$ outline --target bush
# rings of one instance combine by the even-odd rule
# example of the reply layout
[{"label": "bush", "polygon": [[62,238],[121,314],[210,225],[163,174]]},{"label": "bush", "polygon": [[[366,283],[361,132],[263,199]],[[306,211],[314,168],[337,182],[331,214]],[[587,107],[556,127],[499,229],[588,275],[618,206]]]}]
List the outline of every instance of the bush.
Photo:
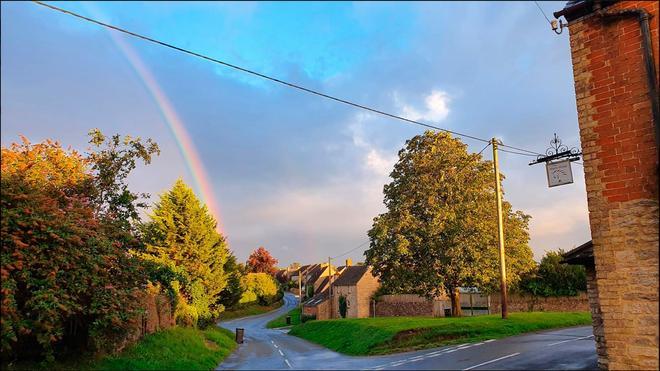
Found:
[{"label": "bush", "polygon": [[[9,354],[15,358],[43,356],[52,360],[56,354],[75,351],[90,346],[94,349],[110,349],[127,334],[131,321],[141,310],[137,305],[137,293],[147,284],[147,275],[141,262],[129,252],[140,247],[140,242],[135,236],[128,220],[118,220],[116,215],[133,215],[137,197],[128,191],[123,181],[138,157],[147,161],[152,151],[134,140],[124,140],[125,148],[118,144],[119,136],[114,136],[108,148],[95,153],[86,158],[71,150],[65,150],[57,143],[49,141],[33,145],[26,140],[2,149],[1,199],[2,229],[1,275],[2,279],[2,322],[1,349],[3,358]],[[93,144],[102,145],[106,138],[94,131]]]},{"label": "bush", "polygon": [[301,318],[301,322],[304,323],[308,321],[315,320],[316,320],[316,315],[302,315]]},{"label": "bush", "polygon": [[546,297],[553,296],[575,296],[581,291],[585,291],[587,287],[586,272],[584,266],[570,265],[561,263],[562,258],[564,252],[560,250],[557,252],[550,251],[543,257],[537,268],[528,275],[524,276],[519,286],[519,290],[533,295]]},{"label": "bush", "polygon": [[338,298],[338,302],[340,315],[342,318],[346,318],[348,306],[348,303],[346,298],[344,295],[340,295]]},{"label": "bush", "polygon": [[249,273],[242,278],[241,283],[244,292],[240,302],[243,304],[257,301],[260,305],[270,305],[282,299],[282,291],[278,288],[278,284],[273,277],[266,273]]}]

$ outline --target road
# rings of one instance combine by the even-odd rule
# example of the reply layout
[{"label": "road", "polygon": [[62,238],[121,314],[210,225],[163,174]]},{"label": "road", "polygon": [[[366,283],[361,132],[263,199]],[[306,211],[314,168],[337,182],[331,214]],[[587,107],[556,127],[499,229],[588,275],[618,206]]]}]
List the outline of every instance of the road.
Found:
[{"label": "road", "polygon": [[266,314],[223,322],[219,325],[232,331],[238,328],[245,328],[245,342],[219,366],[218,370],[233,369],[370,369],[374,370],[387,369],[424,369],[433,370],[450,369],[473,370],[498,369],[596,369],[596,350],[591,327],[578,327],[534,333],[497,340],[490,340],[479,343],[458,345],[383,356],[363,357],[355,357],[343,355],[296,337],[287,335],[285,330],[265,329],[266,322],[285,313],[297,305],[297,300],[291,293],[284,297],[285,305],[277,310]]}]

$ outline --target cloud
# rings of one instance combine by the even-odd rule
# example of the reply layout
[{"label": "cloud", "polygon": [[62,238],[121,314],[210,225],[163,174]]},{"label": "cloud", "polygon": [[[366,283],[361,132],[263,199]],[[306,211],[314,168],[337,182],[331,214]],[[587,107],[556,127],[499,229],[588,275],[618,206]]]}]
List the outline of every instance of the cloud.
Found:
[{"label": "cloud", "polygon": [[397,155],[389,155],[368,140],[365,134],[365,125],[374,120],[374,116],[370,114],[359,113],[355,115],[353,120],[348,126],[352,140],[353,145],[362,151],[362,166],[372,173],[379,176],[384,181],[392,170],[397,159]]},{"label": "cloud", "polygon": [[401,97],[397,91],[393,95],[395,103],[404,117],[413,120],[420,120],[437,122],[445,120],[450,113],[449,104],[451,100],[449,95],[447,92],[440,90],[432,90],[431,93],[424,97],[424,105],[421,109],[414,105],[406,102]]}]

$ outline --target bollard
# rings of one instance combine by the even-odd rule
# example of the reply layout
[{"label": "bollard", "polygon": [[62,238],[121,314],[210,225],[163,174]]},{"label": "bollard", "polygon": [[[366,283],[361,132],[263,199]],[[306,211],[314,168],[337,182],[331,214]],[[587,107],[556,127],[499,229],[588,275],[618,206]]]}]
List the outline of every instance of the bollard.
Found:
[{"label": "bollard", "polygon": [[291,325],[291,316],[286,316],[286,325]]},{"label": "bollard", "polygon": [[444,311],[445,317],[451,317],[451,309],[445,308]]},{"label": "bollard", "polygon": [[242,328],[236,328],[235,331],[236,331],[235,335],[235,339],[236,343],[241,344],[244,342],[244,329]]}]

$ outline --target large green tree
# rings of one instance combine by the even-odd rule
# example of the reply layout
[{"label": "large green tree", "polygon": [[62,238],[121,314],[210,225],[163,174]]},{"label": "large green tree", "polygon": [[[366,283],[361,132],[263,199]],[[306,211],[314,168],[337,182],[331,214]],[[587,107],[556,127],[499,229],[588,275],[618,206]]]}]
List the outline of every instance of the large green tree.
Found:
[{"label": "large green tree", "polygon": [[218,316],[224,308],[219,301],[219,295],[228,283],[224,267],[229,254],[225,239],[217,230],[217,222],[188,186],[179,178],[171,190],[162,195],[150,215],[150,221],[143,226],[146,245],[144,257],[168,266],[184,277],[184,282],[180,282],[183,297],[194,308],[199,319],[207,322]]},{"label": "large green tree", "polygon": [[[384,187],[386,212],[376,217],[369,233],[370,247],[365,253],[367,262],[380,277],[386,291],[415,293],[430,297],[447,294],[452,298],[452,315],[461,315],[458,287],[475,286],[487,291],[497,290],[499,280],[496,207],[494,191],[492,162],[483,160],[481,154],[468,154],[466,145],[447,134],[428,131],[407,141],[391,174],[392,182]],[[508,202],[503,202],[503,207],[508,279],[510,284],[518,281],[521,274],[533,267],[532,252],[528,245],[528,222],[530,217],[519,211],[514,211]]]}]

